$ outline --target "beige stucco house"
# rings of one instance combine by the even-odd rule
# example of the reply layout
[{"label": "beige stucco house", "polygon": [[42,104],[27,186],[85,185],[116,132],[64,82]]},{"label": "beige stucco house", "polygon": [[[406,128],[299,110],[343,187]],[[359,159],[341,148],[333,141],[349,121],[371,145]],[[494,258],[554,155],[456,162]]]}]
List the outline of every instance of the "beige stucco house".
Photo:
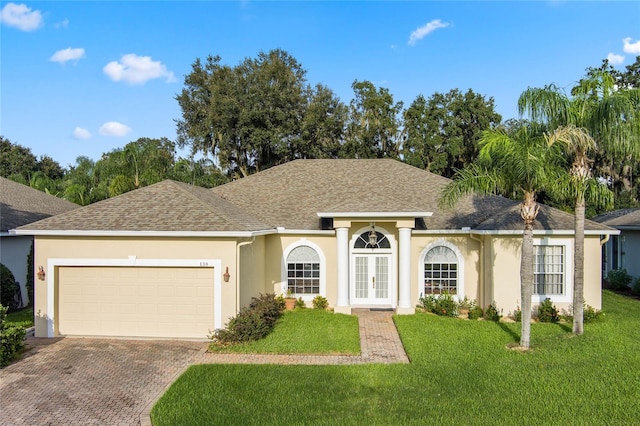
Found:
[{"label": "beige stucco house", "polygon": [[[336,312],[350,313],[353,308],[387,308],[402,314],[413,313],[421,295],[447,292],[477,300],[483,307],[494,301],[506,316],[520,305],[519,269],[522,228],[518,203],[501,197],[469,197],[450,210],[439,209],[437,200],[449,180],[394,160],[297,160],[209,190],[169,180],[17,229],[16,234],[36,236],[35,265],[47,271],[36,287],[36,336],[73,335],[202,338],[223,325],[258,293],[290,291],[310,303],[316,295],[325,296]],[[560,309],[569,307],[572,295],[573,215],[541,205],[535,232],[536,256],[535,303],[549,296]],[[615,230],[587,220],[585,244],[585,300],[591,306],[601,308],[601,239]]]}]

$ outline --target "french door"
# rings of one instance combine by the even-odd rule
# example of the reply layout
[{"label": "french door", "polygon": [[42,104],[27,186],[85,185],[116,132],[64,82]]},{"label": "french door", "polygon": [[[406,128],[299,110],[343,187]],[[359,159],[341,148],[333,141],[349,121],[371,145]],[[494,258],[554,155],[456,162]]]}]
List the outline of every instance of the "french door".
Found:
[{"label": "french door", "polygon": [[354,299],[353,304],[358,305],[391,305],[390,290],[390,254],[354,254],[353,273],[353,277]]}]

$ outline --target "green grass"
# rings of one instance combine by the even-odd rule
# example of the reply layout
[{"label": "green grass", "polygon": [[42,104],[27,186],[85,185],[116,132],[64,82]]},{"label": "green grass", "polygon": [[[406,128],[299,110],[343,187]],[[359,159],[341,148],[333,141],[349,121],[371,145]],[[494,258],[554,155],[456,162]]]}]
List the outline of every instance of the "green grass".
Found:
[{"label": "green grass", "polygon": [[22,327],[27,328],[34,326],[34,314],[33,307],[28,307],[18,311],[7,314],[6,322],[7,326],[18,326]]},{"label": "green grass", "polygon": [[272,333],[265,338],[251,343],[222,347],[215,344],[210,345],[210,352],[255,353],[302,354],[332,354],[355,355],[360,354],[360,344],[357,317],[339,314],[313,309],[299,309],[285,312]]},{"label": "green grass", "polygon": [[190,367],[170,388],[152,410],[153,425],[250,424],[377,424],[393,425],[428,424],[555,424],[601,424],[636,425],[640,417],[640,311],[640,301],[605,291],[604,298],[605,317],[601,322],[585,324],[585,336],[572,337],[569,326],[561,324],[532,324],[532,350],[523,354],[506,348],[519,340],[520,325],[477,321],[466,321],[423,314],[394,317],[412,364],[403,365],[299,366],[269,365],[199,365]]}]

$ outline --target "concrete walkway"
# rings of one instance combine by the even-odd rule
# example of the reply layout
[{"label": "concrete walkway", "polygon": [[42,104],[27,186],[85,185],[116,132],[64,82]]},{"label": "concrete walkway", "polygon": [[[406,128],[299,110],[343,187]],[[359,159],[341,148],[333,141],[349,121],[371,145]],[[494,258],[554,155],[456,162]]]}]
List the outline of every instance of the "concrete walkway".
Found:
[{"label": "concrete walkway", "polygon": [[0,425],[151,425],[149,413],[154,404],[166,390],[190,365],[206,363],[302,364],[325,365],[380,363],[409,363],[392,319],[392,312],[374,312],[367,310],[353,310],[358,317],[361,343],[361,356],[207,354],[208,342],[79,338],[43,339],[30,337],[27,341],[29,350],[22,359],[0,371]]}]

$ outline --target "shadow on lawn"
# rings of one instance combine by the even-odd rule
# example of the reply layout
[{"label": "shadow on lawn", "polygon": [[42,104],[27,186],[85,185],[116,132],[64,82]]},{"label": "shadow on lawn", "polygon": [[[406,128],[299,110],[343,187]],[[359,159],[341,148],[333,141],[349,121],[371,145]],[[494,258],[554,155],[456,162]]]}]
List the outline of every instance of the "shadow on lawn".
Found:
[{"label": "shadow on lawn", "polygon": [[496,322],[497,325],[505,332],[512,337],[515,343],[519,343],[520,341],[520,334],[515,332],[514,330],[505,323],[500,322]]}]

